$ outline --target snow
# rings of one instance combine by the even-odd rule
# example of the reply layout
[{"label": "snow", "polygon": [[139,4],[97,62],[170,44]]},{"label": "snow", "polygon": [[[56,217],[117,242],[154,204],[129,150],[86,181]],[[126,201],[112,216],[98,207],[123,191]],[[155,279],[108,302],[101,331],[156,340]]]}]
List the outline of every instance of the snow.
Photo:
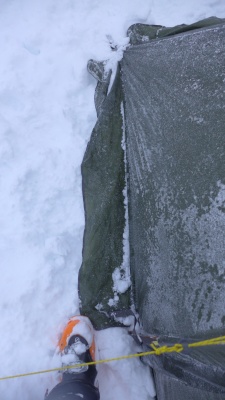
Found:
[{"label": "snow", "polygon": [[[101,399],[115,400],[116,399],[133,399],[131,400],[144,399],[149,400],[153,399],[155,395],[154,383],[148,368],[141,362],[139,358],[134,358],[132,359],[126,359],[118,361],[113,361],[98,365],[98,377],[99,388],[101,395]],[[126,330],[122,328],[110,328],[108,329],[96,332],[96,343],[99,350],[99,355],[100,359],[105,359],[118,357],[122,355],[133,354],[142,351],[130,336],[128,336]]]},{"label": "snow", "polygon": [[121,146],[124,151],[125,178],[125,186],[123,190],[124,202],[125,223],[123,235],[123,261],[121,265],[115,269],[112,275],[113,283],[114,298],[108,301],[109,306],[116,306],[119,300],[118,293],[125,293],[131,285],[130,272],[130,259],[129,236],[129,231],[128,208],[128,197],[127,192],[128,188],[127,184],[128,178],[126,153],[125,138],[125,126],[124,107],[122,102],[121,104],[121,112],[123,123],[123,134]]},{"label": "snow", "polygon": [[[57,357],[53,357],[59,334],[68,318],[78,312],[77,276],[81,261],[82,242],[84,219],[81,184],[80,164],[96,118],[94,103],[95,80],[87,73],[86,64],[89,59],[108,60],[108,65],[115,66],[127,44],[126,29],[135,22],[169,25],[193,22],[212,15],[225,18],[225,0],[203,0],[183,2],[176,0],[94,0],[1,0],[0,5],[0,23],[1,27],[0,100],[0,253],[1,257],[0,306],[1,358],[0,377],[59,366]],[[137,360],[102,365],[99,374],[99,382],[103,400],[118,399],[148,399],[154,394],[148,370]],[[0,382],[2,398],[9,400],[39,400],[43,399],[46,388],[55,383],[55,374],[46,374]],[[97,333],[101,357],[134,352],[133,345],[125,330],[106,331]],[[120,51],[112,53],[107,35],[116,43]]]},{"label": "snow", "polygon": [[109,41],[110,46],[115,46],[116,51],[114,51],[110,54],[110,58],[106,61],[105,67],[105,71],[106,73],[110,71],[111,69],[112,73],[111,76],[108,91],[108,95],[110,91],[116,74],[118,62],[122,60],[124,51],[129,47],[129,39],[130,38],[126,37],[121,41],[120,40],[120,44],[116,44],[107,34],[107,37]]}]

